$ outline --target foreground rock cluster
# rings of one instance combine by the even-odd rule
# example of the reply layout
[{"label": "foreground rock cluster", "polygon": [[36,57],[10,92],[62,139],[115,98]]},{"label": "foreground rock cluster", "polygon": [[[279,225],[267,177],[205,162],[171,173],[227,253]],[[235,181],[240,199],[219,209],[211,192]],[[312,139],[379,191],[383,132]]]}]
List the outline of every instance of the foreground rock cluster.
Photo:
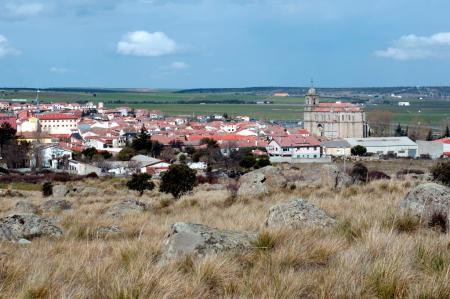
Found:
[{"label": "foreground rock cluster", "polygon": [[53,224],[48,220],[40,217],[34,214],[16,214],[6,217],[0,218],[0,241],[17,241],[21,239],[25,239],[30,240],[34,238],[43,236],[56,237],[60,237],[64,234],[61,229]]},{"label": "foreground rock cluster", "polygon": [[447,219],[447,226],[450,222],[450,188],[445,186],[434,183],[426,183],[418,186],[411,190],[400,203],[400,207],[408,212],[421,218],[426,222],[430,222],[433,216],[439,215],[439,216]]}]

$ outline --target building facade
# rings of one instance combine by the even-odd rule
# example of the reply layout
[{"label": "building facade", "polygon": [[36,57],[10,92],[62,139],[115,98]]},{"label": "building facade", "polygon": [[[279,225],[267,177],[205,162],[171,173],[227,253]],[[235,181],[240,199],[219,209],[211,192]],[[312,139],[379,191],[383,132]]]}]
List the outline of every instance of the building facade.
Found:
[{"label": "building facade", "polygon": [[320,103],[318,94],[315,88],[310,88],[307,93],[305,98],[304,121],[304,128],[306,129],[314,135],[324,137],[328,139],[353,138],[361,138],[367,136],[368,129],[364,110],[360,107],[351,103],[344,103],[340,102],[332,103]]}]

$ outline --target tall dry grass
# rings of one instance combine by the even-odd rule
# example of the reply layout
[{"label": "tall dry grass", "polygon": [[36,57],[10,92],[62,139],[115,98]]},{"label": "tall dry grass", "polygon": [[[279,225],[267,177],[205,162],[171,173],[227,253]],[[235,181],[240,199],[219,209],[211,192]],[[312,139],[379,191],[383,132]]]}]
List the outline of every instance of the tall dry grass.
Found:
[{"label": "tall dry grass", "polygon": [[[135,193],[122,190],[123,182],[86,183],[105,189],[104,193],[95,196],[70,198],[74,203],[74,210],[42,215],[58,220],[65,233],[63,238],[56,240],[43,238],[33,240],[31,245],[25,246],[4,242],[0,244],[0,298],[280,298],[450,298],[450,236],[431,229],[398,210],[399,201],[416,182],[392,180],[372,182],[363,186],[353,186],[337,192],[326,188],[281,190],[262,199],[229,201],[228,190],[214,191],[202,186],[177,201],[155,191],[147,192],[139,199],[153,207],[144,213],[120,218],[107,218],[104,213],[108,207],[124,199],[137,198]],[[163,250],[162,243],[170,225],[178,221],[196,222],[223,229],[261,231],[255,250],[243,252],[229,252],[198,259],[190,255],[165,265],[158,263]],[[269,207],[275,203],[294,197],[302,197],[322,208],[339,221],[335,227],[325,228],[286,229],[266,230],[264,223]],[[125,233],[109,238],[99,238],[95,232],[99,226],[119,225]],[[14,210],[15,198],[5,198],[0,200],[0,214],[5,215]],[[39,193],[27,192],[27,198],[38,205],[44,201]]]}]

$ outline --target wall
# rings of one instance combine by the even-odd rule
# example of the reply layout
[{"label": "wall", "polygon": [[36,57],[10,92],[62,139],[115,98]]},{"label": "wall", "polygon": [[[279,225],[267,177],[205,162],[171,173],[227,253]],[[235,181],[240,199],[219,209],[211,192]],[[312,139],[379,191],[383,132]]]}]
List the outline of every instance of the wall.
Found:
[{"label": "wall", "polygon": [[293,164],[312,163],[331,163],[332,160],[331,157],[313,158],[300,158],[300,159],[288,157],[270,157],[271,164],[272,163],[288,163]]}]

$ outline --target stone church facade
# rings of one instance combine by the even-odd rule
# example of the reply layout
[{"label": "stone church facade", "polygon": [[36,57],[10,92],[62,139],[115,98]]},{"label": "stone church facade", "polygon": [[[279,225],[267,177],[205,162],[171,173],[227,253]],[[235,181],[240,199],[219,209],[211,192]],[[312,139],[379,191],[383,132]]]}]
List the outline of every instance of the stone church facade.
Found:
[{"label": "stone church facade", "polygon": [[307,93],[305,98],[304,121],[304,128],[308,130],[311,134],[329,139],[352,138],[358,138],[367,137],[368,127],[364,110],[360,107],[351,103],[343,103],[339,102],[333,103],[319,103],[319,96],[315,88],[310,88]]}]

